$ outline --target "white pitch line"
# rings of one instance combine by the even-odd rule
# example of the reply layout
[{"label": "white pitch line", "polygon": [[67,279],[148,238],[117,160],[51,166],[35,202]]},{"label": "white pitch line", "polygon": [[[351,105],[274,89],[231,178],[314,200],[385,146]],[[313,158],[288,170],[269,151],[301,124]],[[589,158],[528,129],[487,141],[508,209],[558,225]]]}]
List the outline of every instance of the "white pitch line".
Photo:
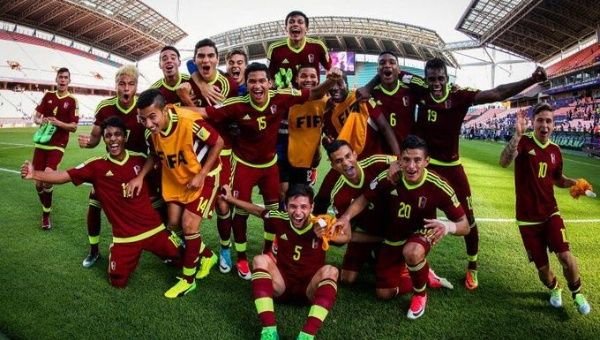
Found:
[{"label": "white pitch line", "polygon": [[21,147],[33,147],[33,145],[31,144],[12,143],[0,142],[0,145],[18,146]]},{"label": "white pitch line", "polygon": [[[475,217],[476,222],[483,222],[512,223],[516,223],[516,219],[504,218],[481,218]],[[564,219],[565,224],[566,223],[599,223],[600,219]]]},{"label": "white pitch line", "polygon": [[11,173],[20,174],[20,171],[12,170],[13,169],[0,168],[0,171],[8,172]]}]

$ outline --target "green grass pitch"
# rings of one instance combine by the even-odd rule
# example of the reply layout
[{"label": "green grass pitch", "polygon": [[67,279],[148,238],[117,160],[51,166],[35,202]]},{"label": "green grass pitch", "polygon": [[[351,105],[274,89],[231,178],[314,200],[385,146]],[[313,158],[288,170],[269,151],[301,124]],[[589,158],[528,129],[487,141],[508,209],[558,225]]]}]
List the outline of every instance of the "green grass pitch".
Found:
[{"label": "green grass pitch", "polygon": [[[221,274],[216,267],[192,294],[175,300],[167,300],[162,295],[173,283],[179,271],[165,265],[151,254],[145,254],[126,289],[115,289],[108,285],[106,272],[110,230],[104,219],[101,241],[102,258],[94,268],[84,269],[80,263],[87,253],[86,214],[89,186],[58,185],[54,190],[53,230],[45,232],[39,228],[41,211],[33,183],[22,181],[16,172],[23,161],[32,157],[31,137],[34,129],[0,129],[0,319],[0,332],[10,338],[40,339],[89,338],[157,338],[248,339],[259,337],[260,327],[251,296],[250,282],[239,279],[235,273]],[[517,228],[511,220],[514,216],[514,193],[512,169],[502,169],[497,164],[502,145],[476,141],[462,141],[463,160],[472,187],[475,210],[480,230],[480,288],[474,292],[467,291],[462,284],[466,260],[463,239],[448,237],[433,249],[428,261],[437,272],[455,284],[455,290],[430,291],[427,312],[416,322],[405,319],[410,297],[404,296],[386,302],[378,301],[374,295],[374,278],[371,265],[364,268],[358,283],[351,287],[340,287],[337,301],[318,336],[325,339],[473,338],[506,338],[597,339],[600,328],[600,277],[597,246],[600,242],[600,199],[572,199],[566,190],[556,189],[558,202],[567,224],[567,234],[581,271],[584,291],[592,307],[592,313],[585,317],[577,314],[566,288],[563,294],[564,308],[554,310],[547,302],[547,291],[538,280],[533,265],[528,263]],[[308,307],[276,305],[278,328],[283,339],[295,339],[308,312]],[[565,173],[573,178],[585,177],[600,190],[600,161],[575,155],[565,155]],[[60,169],[65,169],[103,152],[102,146],[92,150],[79,150],[73,134]],[[251,217],[249,229],[249,255],[257,254],[262,247],[262,224]],[[209,245],[216,250],[218,246],[215,219],[204,222],[201,229]],[[333,248],[328,255],[328,262],[337,265],[341,263],[343,248]],[[551,264],[557,274],[562,273],[554,257]],[[322,178],[329,165],[323,160],[320,173]],[[559,275],[560,284],[565,287],[565,280]],[[89,130],[80,126],[79,133]]]}]

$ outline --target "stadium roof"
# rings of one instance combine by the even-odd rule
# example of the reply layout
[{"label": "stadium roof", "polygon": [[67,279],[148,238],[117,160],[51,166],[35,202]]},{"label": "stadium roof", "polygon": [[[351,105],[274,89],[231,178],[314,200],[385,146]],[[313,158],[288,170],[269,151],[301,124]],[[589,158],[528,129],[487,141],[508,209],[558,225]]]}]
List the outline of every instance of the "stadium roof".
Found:
[{"label": "stadium roof", "polygon": [[[390,21],[367,18],[327,16],[329,17],[311,17],[308,35],[322,39],[329,49],[336,51],[351,51],[364,54],[378,54],[383,51],[389,50],[395,52],[399,57],[420,60],[425,60],[435,57],[439,57],[445,60],[451,67],[457,67],[457,63],[451,53],[444,50],[445,43],[435,31],[421,27]],[[284,20],[278,20],[240,28],[229,31],[210,37],[218,46],[222,62],[227,52],[233,49],[244,49],[250,59],[266,58],[268,47],[272,42],[286,37]]]},{"label": "stadium roof", "polygon": [[492,45],[537,62],[544,62],[563,51],[575,46],[579,42],[595,34],[600,26],[600,7],[597,0],[472,0],[456,27],[460,31],[477,40],[480,45]]},{"label": "stadium roof", "polygon": [[13,0],[0,3],[0,20],[26,25],[81,42],[106,51],[130,60],[139,60],[158,51],[165,45],[173,45],[188,35],[185,32],[166,18],[140,1],[134,0],[46,0],[42,2],[35,0]]}]

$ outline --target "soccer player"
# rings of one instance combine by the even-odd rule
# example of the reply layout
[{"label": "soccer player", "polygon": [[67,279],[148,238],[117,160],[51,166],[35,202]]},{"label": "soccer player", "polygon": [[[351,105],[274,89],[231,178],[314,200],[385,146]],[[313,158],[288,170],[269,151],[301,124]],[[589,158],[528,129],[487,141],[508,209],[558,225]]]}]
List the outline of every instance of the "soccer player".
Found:
[{"label": "soccer player", "polygon": [[[282,119],[291,106],[323,97],[327,90],[341,78],[341,72],[338,68],[331,70],[326,81],[312,89],[294,90],[296,89],[270,90],[272,84],[266,64],[252,63],[247,67],[245,77],[248,90],[248,95],[227,100],[219,107],[207,107],[198,109],[202,116],[217,124],[230,123],[236,123],[239,127],[239,134],[233,144],[232,160],[233,175],[232,188],[236,197],[244,201],[251,201],[252,188],[258,184],[266,209],[277,209],[279,198],[279,175],[277,166],[276,147],[277,133]],[[247,280],[251,278],[246,253],[246,233],[248,213],[240,209],[236,209],[233,224],[234,238],[238,255],[236,266],[240,277]],[[265,233],[265,251],[269,251],[272,241],[272,235]]]},{"label": "soccer player", "polygon": [[[345,140],[336,140],[326,146],[332,169],[336,172],[337,176],[328,176],[321,185],[315,199],[315,214],[325,214],[328,208],[332,205],[336,217],[342,216],[354,199],[358,198],[368,187],[371,182],[383,171],[387,169],[392,162],[396,161],[396,157],[388,155],[373,155],[358,162],[356,153]],[[376,200],[352,220],[352,239],[348,245],[343,260],[341,274],[341,282],[351,284],[355,282],[362,266],[373,254],[378,252],[384,236],[383,232],[386,228],[387,202]],[[404,266],[399,274],[398,294],[404,294],[412,291],[412,284],[407,270]],[[446,279],[438,277],[430,268],[428,279],[429,288],[453,287]]]},{"label": "soccer player", "polygon": [[[202,219],[209,217],[212,210],[219,182],[219,154],[223,146],[223,140],[211,126],[196,113],[174,106],[166,106],[164,99],[158,90],[150,89],[141,93],[137,106],[140,123],[147,128],[148,142],[151,155],[135,183],[132,183],[131,190],[135,191],[143,177],[153,166],[156,158],[162,165],[162,191],[164,200],[168,203],[169,227],[177,230],[179,225],[183,231],[185,243],[185,250],[183,260],[183,277],[170,289],[164,294],[168,298],[175,298],[187,294],[196,288],[195,278],[201,279],[207,276],[211,268],[217,263],[218,259],[202,241],[199,231]],[[196,273],[196,267],[200,260],[200,270]]]},{"label": "soccer player", "polygon": [[465,241],[468,258],[468,263],[465,281],[466,289],[473,290],[478,287],[477,264],[479,241],[479,236],[473,210],[470,187],[459,156],[459,139],[464,118],[470,106],[475,105],[500,101],[510,97],[538,82],[546,80],[546,71],[539,66],[529,78],[517,82],[501,85],[492,89],[484,91],[469,89],[453,89],[448,82],[448,76],[446,66],[442,59],[436,58],[428,60],[425,66],[425,77],[430,92],[422,98],[417,118],[412,132],[425,140],[430,151],[431,160],[428,167],[447,180],[455,191],[467,215],[471,229],[470,233],[465,237]]},{"label": "soccer player", "polygon": [[395,156],[400,154],[399,146],[393,131],[383,115],[381,113],[381,109],[372,98],[365,102],[357,100],[356,91],[348,91],[346,79],[337,82],[329,91],[330,97],[324,116],[323,131],[325,143],[329,143],[335,139],[346,139],[349,143],[358,154],[359,160],[375,154],[383,154],[383,138],[387,143],[389,148]]},{"label": "soccer player", "polygon": [[[316,179],[316,167],[320,159],[319,148],[321,137],[323,116],[327,99],[321,98],[290,107],[286,119],[283,119],[279,130],[277,146],[277,151],[280,180],[280,201],[284,202],[286,192],[290,184],[313,184]],[[295,82],[300,89],[310,89],[319,85],[318,70],[313,66],[308,64],[300,66]]]},{"label": "soccer player", "polygon": [[[122,119],[127,129],[125,149],[140,153],[147,153],[147,147],[144,135],[144,128],[137,121],[135,109],[137,99],[136,95],[139,73],[135,65],[125,65],[118,69],[115,76],[116,96],[101,101],[96,109],[95,118],[92,129],[89,135],[79,135],[78,140],[80,148],[95,148],[99,143],[102,137],[100,125],[107,118],[113,116],[117,116]],[[93,266],[100,256],[99,247],[101,224],[101,206],[92,188],[90,195],[87,219],[88,238],[90,245],[90,251],[86,258],[83,260],[82,265],[86,268]],[[156,208],[163,203],[157,200],[156,188],[150,187],[150,194],[155,200],[154,204]]]},{"label": "soccer player", "polygon": [[115,287],[124,288],[136,267],[143,250],[149,251],[164,259],[175,260],[179,258],[181,246],[179,239],[166,230],[158,213],[153,209],[148,188],[144,183],[138,195],[133,197],[126,194],[126,184],[137,175],[144,165],[147,156],[125,150],[127,127],[119,117],[114,116],[103,121],[99,127],[108,151],[107,155],[93,158],[67,171],[51,171],[47,172],[36,170],[27,160],[21,168],[22,179],[37,180],[57,184],[72,183],[79,185],[85,182],[94,185],[96,198],[101,202],[108,219],[112,226],[113,242],[110,248],[108,271],[110,284]]},{"label": "soccer player", "polygon": [[585,315],[592,309],[582,293],[582,286],[576,259],[571,252],[566,237],[566,229],[559,212],[553,189],[554,185],[561,188],[569,188],[577,182],[562,173],[563,161],[560,147],[550,140],[554,127],[553,107],[543,102],[533,107],[533,133],[525,133],[526,128],[525,113],[519,113],[515,125],[515,133],[500,155],[500,166],[507,167],[514,161],[516,204],[516,217],[522,239],[530,261],[535,263],[539,278],[544,285],[550,289],[550,304],[557,308],[562,306],[562,290],[559,286],[557,278],[550,268],[547,249],[555,253],[561,265],[578,312]]},{"label": "soccer player", "polygon": [[274,42],[270,45],[267,54],[267,58],[269,61],[269,72],[276,88],[283,88],[290,87],[297,74],[299,66],[305,64],[311,64],[318,70],[320,65],[328,71],[331,67],[331,62],[325,44],[317,39],[306,37],[309,25],[309,19],[302,11],[293,11],[288,13],[285,19],[285,25],[287,38]]},{"label": "soccer player", "polygon": [[[56,170],[63,157],[64,150],[68,143],[69,133],[76,131],[78,122],[78,100],[67,90],[70,82],[70,70],[62,66],[57,72],[56,78],[57,90],[46,92],[40,103],[36,108],[33,117],[35,123],[41,126],[34,136],[33,168],[38,171],[49,171]],[[52,209],[52,196],[53,188],[51,184],[36,180],[35,185],[42,208],[42,217],[41,228],[49,231],[52,227],[50,213]]]},{"label": "soccer player", "polygon": [[[262,327],[261,339],[279,339],[273,301],[282,302],[309,303],[311,306],[308,317],[297,339],[313,339],[335,302],[337,290],[338,269],[325,263],[325,252],[322,247],[324,228],[321,221],[311,215],[313,208],[313,190],[307,185],[298,184],[290,187],[286,195],[286,213],[267,209],[233,197],[229,188],[225,188],[224,198],[236,206],[268,222],[278,241],[278,251],[276,256],[269,254],[263,254],[253,257],[252,288],[255,304]],[[333,236],[330,241],[341,244],[348,242],[350,234],[340,233]]]},{"label": "soccer player", "polygon": [[247,54],[242,50],[236,49],[228,52],[225,58],[226,62],[226,71],[227,75],[237,83],[238,87],[238,95],[242,96],[247,94],[247,90],[244,76],[245,70],[248,64]]},{"label": "soccer player", "polygon": [[[377,101],[381,108],[382,113],[388,122],[394,132],[398,143],[402,142],[410,132],[414,118],[415,107],[418,97],[410,84],[413,80],[413,75],[400,70],[397,57],[392,51],[385,51],[379,54],[377,74],[380,82],[371,92],[372,97]],[[415,80],[418,79],[422,82],[422,78],[414,77]],[[384,147],[385,151],[390,152],[389,148]]]},{"label": "soccer player", "polygon": [[[402,172],[400,180],[394,183],[387,179],[387,171],[382,172],[369,184],[369,188],[349,206],[345,213],[340,216],[334,226],[342,226],[343,230],[350,230],[350,221],[368,206],[371,201],[382,200],[388,203],[388,217],[391,223],[387,224],[384,233],[385,240],[379,253],[376,269],[377,288],[376,293],[379,298],[390,299],[399,293],[398,274],[406,262],[413,285],[413,295],[407,315],[408,319],[417,319],[424,314],[427,301],[427,286],[429,267],[426,258],[433,244],[438,243],[446,234],[464,235],[469,232],[468,221],[455,193],[448,183],[433,172],[427,170],[429,159],[427,146],[423,140],[410,134],[402,143],[400,160]],[[442,210],[450,221],[436,220],[436,209]]]},{"label": "soccer player", "polygon": [[[192,74],[193,81],[181,85],[178,91],[184,105],[191,106],[204,107],[221,102],[226,98],[230,98],[238,95],[238,87],[237,82],[218,71],[217,66],[219,60],[217,47],[211,39],[204,39],[197,42],[194,53],[194,62],[198,70]],[[232,217],[231,210],[227,203],[217,197],[216,207],[217,215],[217,227],[220,239],[219,270],[223,273],[231,272],[232,264],[230,251],[232,226]],[[232,174],[231,156],[232,150],[232,126],[225,124],[213,124],[224,142],[220,157],[221,169],[219,186],[229,184]],[[208,90],[201,90],[207,86],[211,89],[207,92],[217,91],[219,96],[215,99],[208,94],[204,95]],[[193,98],[189,96],[193,93]]]},{"label": "soccer player", "polygon": [[179,73],[179,67],[181,66],[180,53],[174,46],[166,46],[161,49],[159,56],[159,67],[163,73],[163,78],[155,82],[150,88],[158,88],[165,99],[166,103],[180,105],[181,101],[177,93],[177,89],[182,82],[190,82],[190,75]]}]

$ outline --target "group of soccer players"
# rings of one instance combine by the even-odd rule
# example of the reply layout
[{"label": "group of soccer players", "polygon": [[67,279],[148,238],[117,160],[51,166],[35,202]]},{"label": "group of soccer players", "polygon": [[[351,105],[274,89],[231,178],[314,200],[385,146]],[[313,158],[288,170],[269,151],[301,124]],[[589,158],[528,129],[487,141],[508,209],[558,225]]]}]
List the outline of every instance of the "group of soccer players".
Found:
[{"label": "group of soccer players", "polygon": [[[310,20],[300,11],[291,11],[285,20],[288,37],[271,45],[268,52],[269,65],[248,62],[244,51],[233,51],[226,56],[227,74],[218,71],[218,48],[209,38],[197,42],[189,75],[180,73],[180,53],[170,45],[160,50],[159,66],[165,76],[137,97],[138,70],[130,64],[119,69],[115,78],[117,96],[99,103],[91,133],[77,138],[81,148],[95,148],[103,138],[108,153],[66,171],[56,170],[69,136],[77,127],[77,102],[68,91],[70,71],[61,68],[57,75],[57,91],[46,93],[35,114],[36,123],[42,124],[36,136],[33,163],[26,162],[21,169],[22,178],[34,180],[43,209],[42,229],[50,229],[51,184],[87,182],[93,184],[88,212],[89,253],[82,265],[90,268],[99,258],[100,211],[104,209],[113,231],[108,270],[111,285],[124,288],[144,249],[183,269],[181,277],[164,295],[170,299],[185,295],[196,289],[196,279],[205,278],[216,263],[223,274],[232,270],[231,236],[236,253],[236,270],[241,279],[252,280],[252,293],[262,327],[261,338],[278,338],[273,301],[306,301],[312,307],[298,338],[313,338],[336,300],[338,275],[345,284],[354,283],[364,263],[375,254],[376,296],[387,300],[399,294],[414,293],[406,315],[411,320],[423,316],[427,301],[426,288],[453,287],[430,269],[425,256],[446,234],[464,236],[468,260],[464,285],[470,291],[478,288],[477,261],[479,237],[472,206],[470,188],[459,155],[459,131],[469,106],[503,100],[546,78],[545,70],[537,68],[530,78],[484,91],[463,89],[449,83],[444,61],[434,58],[425,64],[425,79],[399,70],[397,57],[390,51],[379,54],[377,76],[362,89],[350,92],[341,71],[332,67],[324,43],[306,36]],[[538,269],[541,281],[551,290],[550,304],[562,307],[561,289],[548,264],[547,248],[557,253],[579,313],[588,314],[591,308],[582,293],[576,261],[570,252],[551,186],[572,187],[576,181],[563,176],[561,151],[549,140],[553,127],[552,108],[544,104],[533,108],[533,134],[525,134],[524,116],[518,118],[515,136],[502,152],[501,165],[506,166],[514,159],[518,223],[528,254]],[[249,264],[246,253],[248,214],[259,216],[264,220],[264,251]],[[220,243],[218,256],[202,241],[200,227],[215,209]],[[340,274],[337,268],[324,263],[329,243],[348,244]],[[316,195],[312,192],[322,144],[332,165]],[[250,204],[252,191],[258,185],[264,206]],[[436,208],[445,212],[447,220],[436,219]],[[327,70],[326,80],[320,81],[319,66]],[[337,220],[326,214],[331,206]]]}]

